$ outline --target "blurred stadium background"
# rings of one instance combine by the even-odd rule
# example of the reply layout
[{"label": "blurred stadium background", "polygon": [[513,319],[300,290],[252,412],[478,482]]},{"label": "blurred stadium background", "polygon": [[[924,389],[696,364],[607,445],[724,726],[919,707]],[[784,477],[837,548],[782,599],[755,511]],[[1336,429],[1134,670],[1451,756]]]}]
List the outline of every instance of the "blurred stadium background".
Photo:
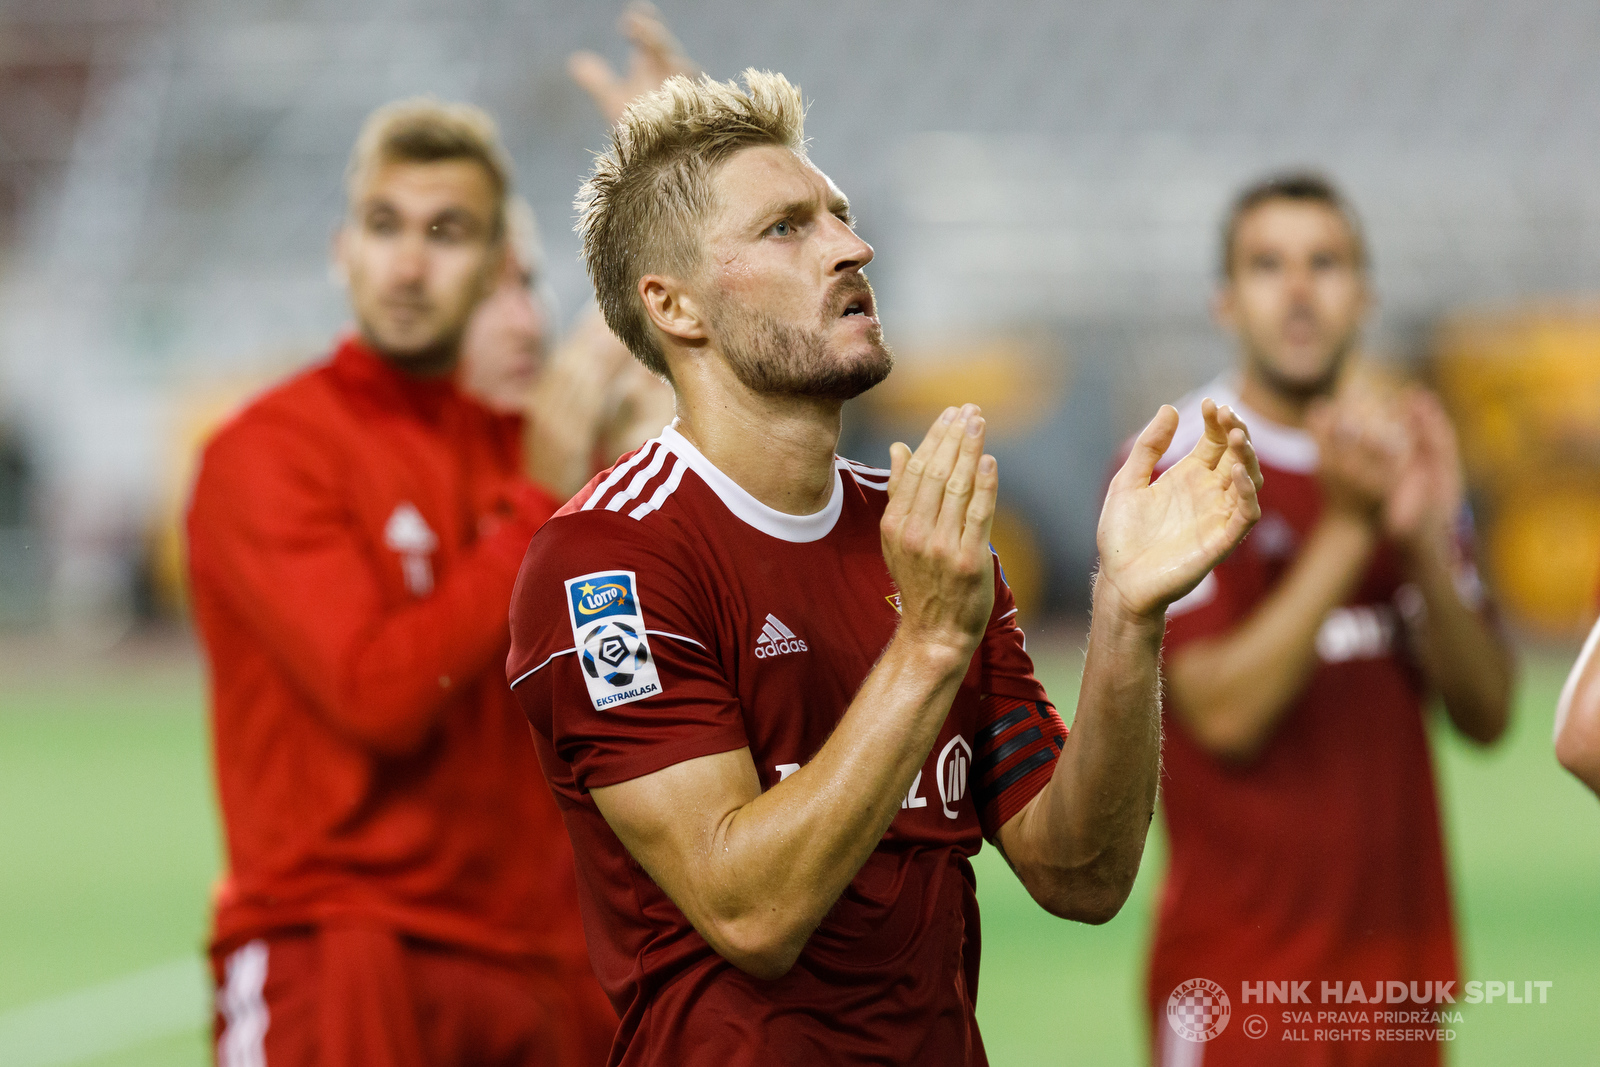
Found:
[{"label": "blurred stadium background", "polygon": [[[1376,363],[1440,388],[1461,429],[1489,577],[1528,653],[1515,735],[1491,755],[1441,746],[1470,976],[1557,980],[1551,1005],[1469,1013],[1454,1051],[1456,1064],[1599,1063],[1592,1005],[1600,992],[1600,812],[1547,754],[1553,697],[1600,588],[1600,64],[1600,6],[1579,0],[1350,0],[1336,5],[1233,0],[744,4],[726,0],[670,0],[661,6],[691,55],[720,78],[752,65],[783,70],[807,90],[815,159],[847,192],[879,257],[872,270],[901,369],[850,414],[848,451],[870,461],[955,395],[985,404],[1005,476],[1001,546],[1058,692],[1072,686],[1100,482],[1115,445],[1153,411],[1227,366],[1231,350],[1208,321],[1218,220],[1235,185],[1265,169],[1310,163],[1346,184],[1369,228],[1382,309],[1368,343]],[[612,3],[486,0],[0,0],[0,1064],[200,1064],[205,1048],[198,950],[218,848],[202,717],[201,670],[183,631],[176,525],[196,440],[233,402],[324,350],[346,315],[326,265],[345,156],[362,117],[379,102],[419,92],[483,103],[499,118],[545,232],[550,281],[568,320],[589,295],[569,226],[571,197],[605,129],[563,67],[573,48],[596,48],[622,62]],[[996,1064],[1137,1063],[1144,1037],[1133,1006],[1160,835],[1133,904],[1098,930],[1050,925],[985,865],[987,963],[981,1005]]]}]

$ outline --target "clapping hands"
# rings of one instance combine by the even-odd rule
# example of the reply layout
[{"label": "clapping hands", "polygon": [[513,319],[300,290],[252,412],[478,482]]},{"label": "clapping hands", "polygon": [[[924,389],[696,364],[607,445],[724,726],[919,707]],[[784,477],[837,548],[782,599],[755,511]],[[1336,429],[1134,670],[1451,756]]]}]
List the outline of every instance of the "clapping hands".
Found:
[{"label": "clapping hands", "polygon": [[887,507],[879,524],[883,556],[901,597],[901,630],[923,641],[955,652],[961,661],[969,658],[984,633],[994,602],[993,565],[989,541],[999,486],[995,459],[983,452],[986,424],[977,405],[946,408],[915,452],[901,442],[892,445]]},{"label": "clapping hands", "polygon": [[1152,482],[1155,467],[1170,445],[1178,427],[1179,415],[1172,406],[1164,406],[1138,437],[1127,460],[1110,483],[1097,534],[1101,560],[1099,582],[1118,598],[1120,610],[1137,619],[1151,619],[1190,590],[1241,541],[1260,516],[1257,493],[1264,480],[1245,425],[1234,412],[1207,399],[1200,405],[1205,429],[1192,451]]},{"label": "clapping hands", "polygon": [[1411,547],[1427,537],[1445,535],[1463,503],[1464,489],[1456,437],[1449,419],[1436,396],[1416,386],[1389,397],[1355,387],[1311,410],[1307,424],[1320,449],[1319,473],[1329,509],[1358,515],[1403,547]]}]

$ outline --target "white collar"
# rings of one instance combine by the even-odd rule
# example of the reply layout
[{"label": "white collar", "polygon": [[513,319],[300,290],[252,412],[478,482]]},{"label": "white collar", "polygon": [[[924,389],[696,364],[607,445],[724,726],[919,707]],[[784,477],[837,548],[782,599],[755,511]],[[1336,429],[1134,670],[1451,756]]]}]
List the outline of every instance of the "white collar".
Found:
[{"label": "white collar", "polygon": [[778,539],[794,543],[808,543],[822,539],[832,531],[842,511],[844,494],[841,476],[835,464],[832,492],[828,504],[820,511],[811,515],[797,516],[781,512],[762,503],[718,468],[671,424],[660,433],[660,442],[684,461],[736,517],[760,531]]}]

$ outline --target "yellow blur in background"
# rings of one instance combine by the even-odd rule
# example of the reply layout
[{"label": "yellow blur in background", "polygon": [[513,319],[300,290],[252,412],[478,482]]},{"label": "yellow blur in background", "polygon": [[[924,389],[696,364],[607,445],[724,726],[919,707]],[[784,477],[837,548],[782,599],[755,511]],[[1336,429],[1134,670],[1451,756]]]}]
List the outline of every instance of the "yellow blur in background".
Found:
[{"label": "yellow blur in background", "polygon": [[1543,305],[1499,312],[1467,312],[1445,319],[1436,332],[1431,368],[1434,381],[1455,422],[1484,541],[1482,559],[1500,605],[1515,624],[1546,637],[1578,636],[1593,621],[1600,592],[1600,305],[1570,306]]}]

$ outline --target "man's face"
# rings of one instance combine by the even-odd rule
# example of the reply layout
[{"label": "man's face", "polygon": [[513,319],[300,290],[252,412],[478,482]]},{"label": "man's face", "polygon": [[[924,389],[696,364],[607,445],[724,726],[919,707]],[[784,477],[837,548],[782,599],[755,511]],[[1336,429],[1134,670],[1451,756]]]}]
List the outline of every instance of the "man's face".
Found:
[{"label": "man's face", "polygon": [[861,271],[874,255],[872,249],[852,232],[846,199],[823,173],[784,147],[764,146],[741,150],[720,166],[712,181],[715,205],[706,233],[699,287],[705,294],[712,341],[745,386],[760,394],[842,400],[855,396],[883,380],[892,366],[892,355],[883,340],[872,290]]},{"label": "man's face", "polygon": [[1355,237],[1338,211],[1321,203],[1273,198],[1253,208],[1238,223],[1231,255],[1231,275],[1218,298],[1218,317],[1236,333],[1252,371],[1274,390],[1301,399],[1331,391],[1356,340],[1370,303]]},{"label": "man's face", "polygon": [[360,183],[337,241],[335,253],[348,281],[351,302],[362,334],[373,347],[393,362],[419,372],[435,373],[449,368],[471,312],[490,289],[503,261],[501,242],[495,232],[496,192],[483,166],[469,159],[423,163],[395,162],[375,167]]},{"label": "man's face", "polygon": [[549,322],[545,305],[533,290],[533,280],[514,254],[507,254],[494,290],[479,304],[471,316],[461,341],[459,382],[462,388],[492,409],[507,414],[523,412],[544,357]]}]

